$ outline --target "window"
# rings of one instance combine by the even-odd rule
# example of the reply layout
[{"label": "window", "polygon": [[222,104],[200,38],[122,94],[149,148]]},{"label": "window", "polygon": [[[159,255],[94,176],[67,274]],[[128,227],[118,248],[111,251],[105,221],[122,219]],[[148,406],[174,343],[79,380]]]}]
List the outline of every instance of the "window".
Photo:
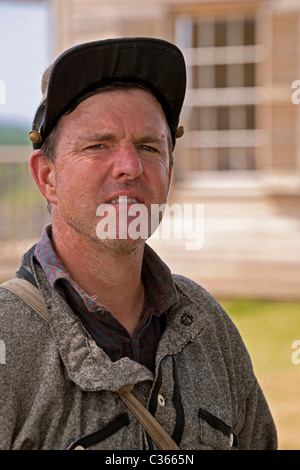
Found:
[{"label": "window", "polygon": [[256,127],[256,106],[259,102],[256,84],[256,65],[262,58],[262,48],[256,44],[255,23],[255,18],[229,16],[221,19],[216,17],[202,18],[184,16],[177,19],[176,28],[176,37],[177,43],[184,53],[186,61],[188,74],[188,81],[184,112],[187,145],[189,149],[189,170],[256,170],[255,156],[256,148],[262,144],[262,133]]}]

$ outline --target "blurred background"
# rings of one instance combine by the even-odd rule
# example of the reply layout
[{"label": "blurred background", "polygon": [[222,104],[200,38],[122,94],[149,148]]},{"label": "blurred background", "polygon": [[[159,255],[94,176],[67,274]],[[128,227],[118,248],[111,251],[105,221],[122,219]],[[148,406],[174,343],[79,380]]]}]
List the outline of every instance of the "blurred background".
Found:
[{"label": "blurred background", "polygon": [[292,362],[293,342],[300,339],[300,107],[300,0],[258,0],[220,1],[188,0],[42,0],[0,1],[0,282],[14,275],[23,252],[39,239],[42,227],[49,222],[45,203],[35,186],[28,168],[31,147],[28,136],[35,110],[41,98],[40,81],[43,71],[62,51],[78,43],[113,37],[136,36],[158,37],[176,43],[184,53],[188,71],[188,87],[180,124],[185,128],[184,136],[177,141],[173,184],[169,204],[204,204],[204,244],[200,250],[185,250],[185,239],[153,239],[149,241],[174,272],[186,275],[199,283],[216,297],[236,323],[250,352],[256,373],[266,395],[278,429],[279,449],[300,449],[298,426],[300,417],[300,364]]}]

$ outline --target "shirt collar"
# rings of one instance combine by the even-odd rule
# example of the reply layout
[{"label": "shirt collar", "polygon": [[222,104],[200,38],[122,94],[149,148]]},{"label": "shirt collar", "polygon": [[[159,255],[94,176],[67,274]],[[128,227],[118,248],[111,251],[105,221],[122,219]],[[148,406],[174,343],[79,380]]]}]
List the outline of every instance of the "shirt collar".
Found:
[{"label": "shirt collar", "polygon": [[[178,299],[177,291],[169,268],[161,259],[150,246],[146,244],[145,246],[142,270],[142,276],[147,297],[157,312],[161,313],[168,310]],[[52,231],[51,224],[44,227],[41,238],[37,244],[35,250],[35,257],[41,265],[45,273],[52,288],[59,289],[57,284],[60,279],[68,289],[74,289],[85,301],[89,308],[98,307],[99,309],[99,304],[89,297],[71,278],[68,272],[55,252],[51,239]]]}]

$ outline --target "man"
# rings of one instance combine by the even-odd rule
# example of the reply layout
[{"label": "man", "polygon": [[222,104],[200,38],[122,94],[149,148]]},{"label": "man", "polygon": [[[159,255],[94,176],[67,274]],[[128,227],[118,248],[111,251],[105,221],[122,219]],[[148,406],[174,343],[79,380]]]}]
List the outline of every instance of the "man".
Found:
[{"label": "man", "polygon": [[[276,449],[275,427],[263,394],[255,378],[247,351],[236,329],[219,304],[201,287],[181,276],[172,276],[168,268],[141,237],[120,236],[123,229],[128,229],[133,218],[129,209],[136,203],[150,214],[152,205],[166,203],[172,174],[172,150],[179,135],[178,123],[185,92],[185,65],[180,51],[174,45],[158,39],[128,38],[94,42],[72,48],[57,59],[43,81],[43,100],[37,111],[31,136],[34,146],[30,164],[32,174],[39,189],[51,207],[52,224],[44,229],[42,238],[24,257],[18,277],[27,279],[37,287],[46,309],[47,322],[23,300],[7,289],[1,289],[1,339],[5,345],[6,356],[0,370],[0,448],[5,449],[73,449],[78,448],[116,450],[157,449],[157,445],[123,401],[118,391],[132,385],[134,397],[151,413],[180,449]],[[115,236],[99,236],[98,223],[104,220],[102,206],[116,215]],[[125,220],[119,217],[126,201]]]}]

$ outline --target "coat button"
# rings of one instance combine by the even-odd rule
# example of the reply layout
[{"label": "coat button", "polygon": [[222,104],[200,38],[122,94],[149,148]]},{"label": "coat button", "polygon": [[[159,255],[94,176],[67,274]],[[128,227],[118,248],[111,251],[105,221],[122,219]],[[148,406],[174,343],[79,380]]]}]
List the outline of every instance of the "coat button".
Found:
[{"label": "coat button", "polygon": [[186,313],[183,313],[181,317],[181,323],[185,325],[186,326],[190,326],[193,322],[193,316]]},{"label": "coat button", "polygon": [[165,401],[164,397],[160,394],[159,393],[157,399],[159,406],[164,407],[165,405]]},{"label": "coat button", "polygon": [[230,435],[230,439],[229,444],[230,442],[230,447],[233,447],[234,441],[234,435],[232,432]]},{"label": "coat button", "polygon": [[76,450],[85,450],[85,448],[83,446],[79,445],[78,445],[73,449]]}]

